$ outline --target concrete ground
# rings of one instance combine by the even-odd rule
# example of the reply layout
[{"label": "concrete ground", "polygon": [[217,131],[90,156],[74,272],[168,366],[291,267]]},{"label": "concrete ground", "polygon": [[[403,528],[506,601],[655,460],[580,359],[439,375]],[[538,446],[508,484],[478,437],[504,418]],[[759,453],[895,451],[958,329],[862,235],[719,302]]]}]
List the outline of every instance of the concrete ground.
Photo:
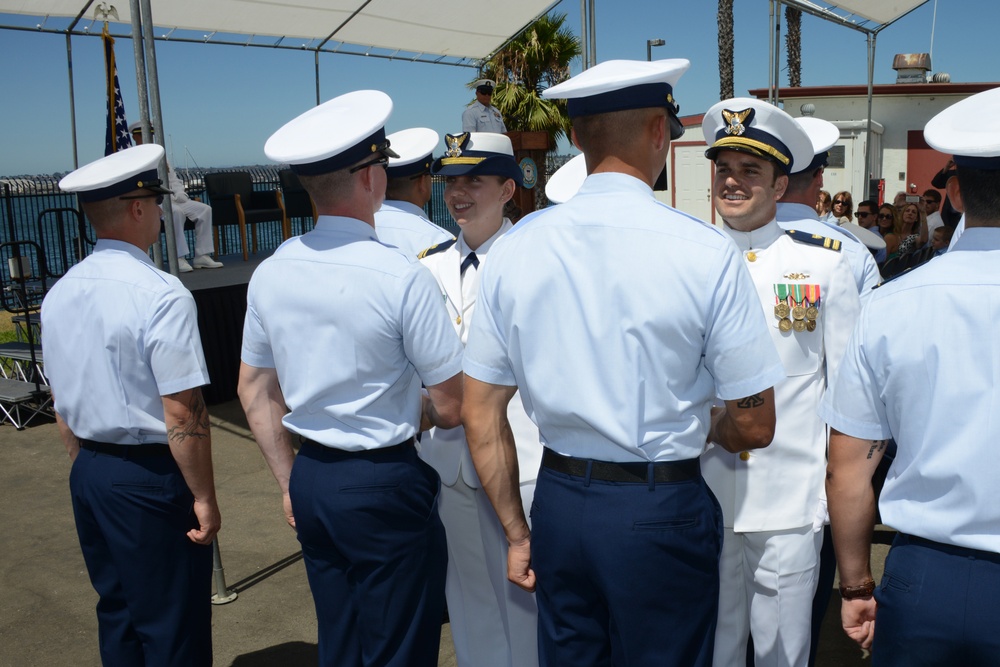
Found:
[{"label": "concrete ground", "polygon": [[[19,432],[8,424],[0,426],[0,571],[0,667],[77,666],[99,665],[94,607],[98,599],[89,582],[75,532],[68,490],[69,461],[52,421],[34,424]],[[282,518],[278,489],[249,432],[237,401],[211,407],[216,482],[223,519],[219,540],[228,588],[238,593],[237,601],[213,607],[215,665],[238,667],[262,667],[274,665],[315,666],[317,657],[314,609],[297,540]],[[834,593],[821,636],[819,667],[859,666],[870,662],[839,628],[839,597]],[[439,667],[456,666],[448,624],[443,626]],[[876,545],[875,563],[881,564],[887,547]]]}]

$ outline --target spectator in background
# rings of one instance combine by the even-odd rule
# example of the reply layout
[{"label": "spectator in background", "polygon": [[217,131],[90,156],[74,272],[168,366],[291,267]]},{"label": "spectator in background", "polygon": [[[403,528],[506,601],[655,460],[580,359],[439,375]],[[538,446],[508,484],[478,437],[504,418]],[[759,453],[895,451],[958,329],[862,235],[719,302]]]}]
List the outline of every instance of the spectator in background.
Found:
[{"label": "spectator in background", "polygon": [[927,229],[926,216],[916,203],[910,203],[904,204],[893,231],[900,239],[898,254],[904,255],[925,245],[927,241]]},{"label": "spectator in background", "polygon": [[885,238],[888,235],[893,233],[898,228],[900,219],[897,208],[890,204],[886,203],[879,207],[877,218],[877,227],[876,231]]},{"label": "spectator in background", "polygon": [[927,222],[928,234],[933,234],[934,230],[944,225],[940,210],[942,203],[942,196],[938,190],[931,188],[924,192],[921,199],[926,216]]},{"label": "spectator in background", "polygon": [[[956,211],[949,198],[946,193],[941,205],[940,212],[943,223],[947,226],[953,228],[957,227],[962,216],[960,212]],[[954,160],[949,160],[941,170],[935,175],[931,181],[932,187],[940,190],[945,189],[948,181],[957,174]]]},{"label": "spectator in background", "polygon": [[878,208],[876,203],[871,200],[866,200],[858,204],[856,215],[858,225],[866,229],[872,229],[876,224],[877,219],[876,212]]},{"label": "spectator in background", "polygon": [[907,194],[903,191],[896,192],[893,202],[893,206],[897,209],[901,209],[904,204],[905,206]]},{"label": "spectator in background", "polygon": [[832,221],[833,217],[831,212],[832,204],[832,199],[830,193],[824,190],[821,190],[818,195],[817,202],[815,207],[820,221],[823,222]]},{"label": "spectator in background", "polygon": [[951,227],[943,226],[937,229],[933,232],[930,244],[934,251],[932,256],[938,256],[947,252],[948,248],[955,230]]},{"label": "spectator in background", "polygon": [[850,192],[842,191],[834,195],[832,203],[832,214],[838,223],[853,222],[853,200]]}]

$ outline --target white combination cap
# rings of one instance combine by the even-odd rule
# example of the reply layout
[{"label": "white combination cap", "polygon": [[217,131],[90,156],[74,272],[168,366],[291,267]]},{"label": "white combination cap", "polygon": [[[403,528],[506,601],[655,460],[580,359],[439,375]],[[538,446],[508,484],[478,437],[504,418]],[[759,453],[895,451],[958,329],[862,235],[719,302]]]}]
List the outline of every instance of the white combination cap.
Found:
[{"label": "white combination cap", "polygon": [[492,89],[496,87],[495,81],[491,79],[480,79],[475,82],[474,88],[486,87]]},{"label": "white combination cap", "polygon": [[925,126],[924,137],[929,146],[943,153],[953,155],[957,166],[985,170],[1000,170],[1000,130],[994,121],[1000,112],[1000,87],[976,94],[958,102],[937,114]]},{"label": "white combination cap", "polygon": [[786,175],[798,171],[799,167],[808,168],[814,157],[813,145],[805,131],[788,113],[764,101],[754,98],[734,98],[718,102],[705,113],[702,126],[705,139],[709,146],[705,156],[714,161],[720,151],[729,150],[746,153],[774,161]]},{"label": "white combination cap", "polygon": [[523,175],[520,167],[514,156],[511,140],[504,134],[485,132],[467,132],[455,135],[445,134],[446,153],[434,161],[431,170],[432,174],[446,176],[475,175],[496,175],[513,179],[517,185],[523,186]]},{"label": "white combination cap", "polygon": [[390,147],[383,128],[394,107],[391,98],[383,92],[375,90],[360,90],[341,95],[307,111],[284,125],[269,138],[265,145],[265,153],[269,159],[286,164],[298,175],[317,175],[337,171],[353,165],[368,157],[380,154],[391,158],[399,156]]},{"label": "white combination cap", "polygon": [[808,171],[813,171],[826,166],[830,150],[840,138],[840,131],[832,122],[813,117],[799,117],[794,119],[806,133],[812,145],[814,156],[812,162],[803,168],[794,167],[794,173],[800,173]]},{"label": "white combination cap", "polygon": [[392,147],[399,157],[390,159],[388,165],[388,175],[391,179],[411,176],[429,171],[433,158],[432,154],[440,139],[437,132],[429,128],[420,127],[403,130],[388,135],[387,139]]},{"label": "white combination cap", "polygon": [[157,174],[157,167],[164,154],[164,148],[155,144],[148,144],[131,147],[106,156],[77,169],[61,179],[59,183],[60,189],[66,192],[75,192],[81,202],[86,203],[110,199],[140,189],[146,189],[158,194],[169,195],[171,190],[162,187],[162,183]]},{"label": "white combination cap", "polygon": [[570,118],[633,109],[657,107],[666,108],[671,119],[671,139],[677,139],[683,132],[683,128],[677,118],[679,107],[673,95],[674,88],[682,74],[691,66],[687,59],[666,59],[657,61],[609,60],[590,68],[573,77],[542,92],[542,97],[546,99],[566,99]]},{"label": "white combination cap", "polygon": [[585,156],[581,154],[574,157],[564,164],[548,178],[545,188],[545,193],[550,202],[554,204],[564,203],[574,196],[582,185],[587,176]]}]

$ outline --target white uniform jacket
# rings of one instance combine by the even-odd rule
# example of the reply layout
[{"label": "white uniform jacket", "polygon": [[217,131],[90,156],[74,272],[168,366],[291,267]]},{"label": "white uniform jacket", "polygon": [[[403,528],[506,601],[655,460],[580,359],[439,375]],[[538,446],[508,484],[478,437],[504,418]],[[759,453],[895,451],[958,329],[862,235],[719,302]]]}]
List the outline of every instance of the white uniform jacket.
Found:
[{"label": "white uniform jacket", "polygon": [[[437,246],[420,255],[420,260],[430,271],[440,287],[443,299],[456,331],[465,345],[467,340],[478,292],[478,271],[473,284],[467,285],[463,296],[460,268],[464,250],[468,252],[460,235],[458,240]],[[438,471],[443,484],[451,486],[456,483],[460,470],[464,480],[470,487],[477,488],[481,486],[474,468],[463,428],[461,426],[451,429],[435,428],[423,435],[420,444],[420,457]],[[508,405],[508,416],[517,448],[520,483],[536,480],[540,464],[542,447],[539,443],[539,431],[526,413],[518,392]],[[483,262],[489,245],[514,226],[506,217],[497,233],[476,250],[476,254]]]},{"label": "white uniform jacket", "polygon": [[[827,386],[832,384],[860,310],[859,296],[853,273],[838,241],[801,232],[787,232],[773,222],[748,234],[727,229],[743,255],[755,285],[787,377],[775,386],[776,426],[774,439],[767,448],[733,454],[712,443],[702,458],[703,475],[722,505],[725,526],[739,532],[778,531],[810,525],[817,510],[825,478],[826,430],[817,410]],[[785,324],[777,316],[779,303],[788,308]],[[812,305],[811,320],[795,309],[797,302],[807,311]],[[813,320],[816,327],[798,329]],[[791,326],[801,314],[801,325]]]},{"label": "white uniform jacket", "polygon": [[379,240],[385,244],[397,247],[410,257],[415,259],[418,253],[434,245],[454,238],[450,233],[426,218],[423,210],[410,202],[393,200],[386,200],[375,216],[375,229]]}]

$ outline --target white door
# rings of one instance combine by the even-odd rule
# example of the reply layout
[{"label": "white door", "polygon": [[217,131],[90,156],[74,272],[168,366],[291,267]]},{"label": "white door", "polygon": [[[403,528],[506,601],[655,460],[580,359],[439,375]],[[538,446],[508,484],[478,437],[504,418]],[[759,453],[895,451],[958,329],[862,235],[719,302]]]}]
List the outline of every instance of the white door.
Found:
[{"label": "white door", "polygon": [[715,223],[714,209],[711,196],[712,172],[712,162],[705,157],[706,144],[701,143],[692,145],[674,145],[672,149],[673,156],[671,188],[674,192],[674,208],[705,221]]}]

